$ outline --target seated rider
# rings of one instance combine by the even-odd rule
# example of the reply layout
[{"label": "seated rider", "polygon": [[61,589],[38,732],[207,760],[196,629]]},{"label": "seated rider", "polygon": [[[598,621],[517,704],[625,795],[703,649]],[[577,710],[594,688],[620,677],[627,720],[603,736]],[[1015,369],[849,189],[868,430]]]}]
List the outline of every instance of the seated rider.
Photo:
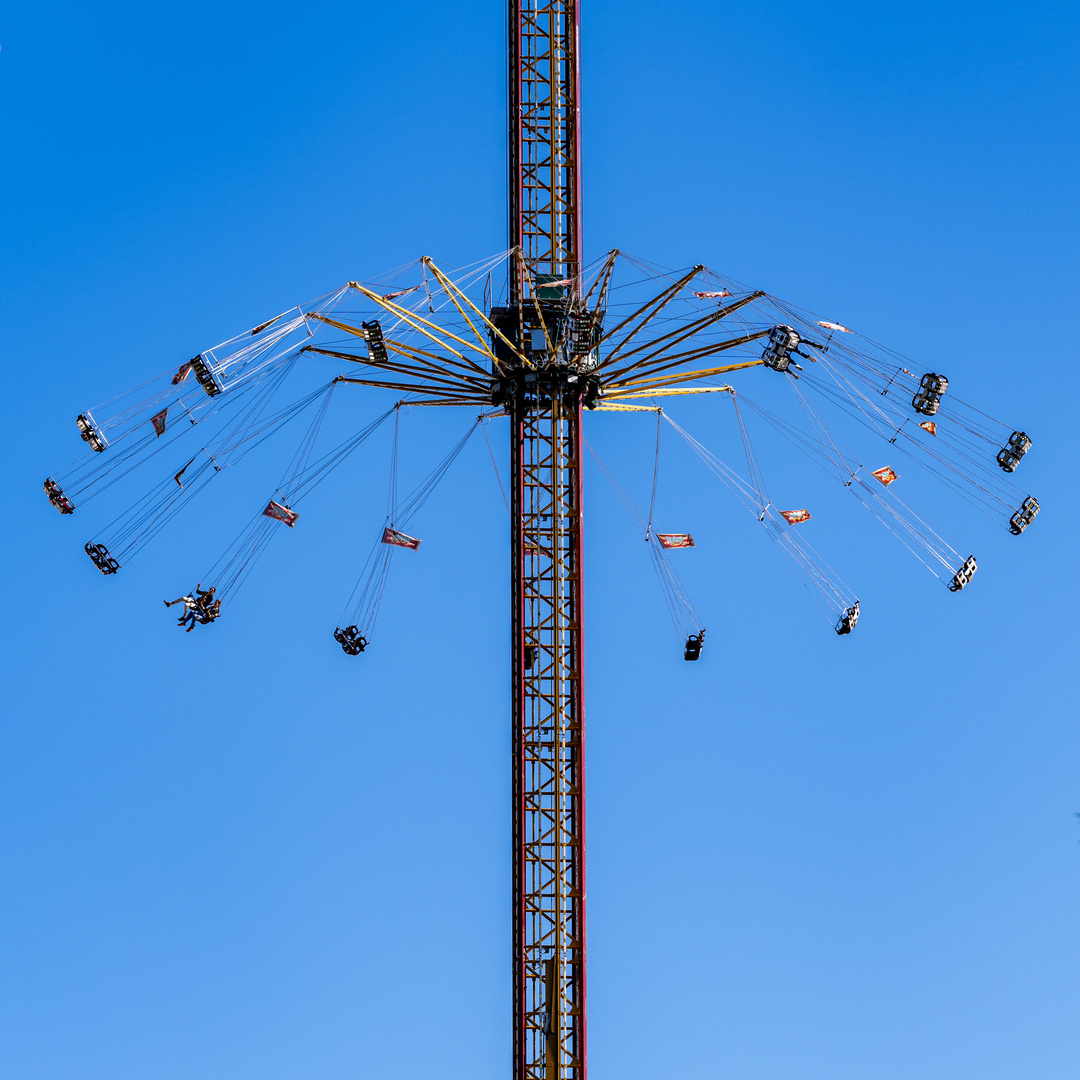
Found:
[{"label": "seated rider", "polygon": [[213,604],[213,596],[216,587],[212,586],[207,590],[201,590],[201,583],[197,586],[196,593],[196,602],[201,614],[206,615],[209,611]]},{"label": "seated rider", "polygon": [[[163,601],[167,607],[180,603],[184,603],[184,611],[178,621],[178,626],[187,627],[186,632],[191,632],[200,610],[200,603],[203,595],[186,595],[171,601]],[[200,594],[201,582],[195,593]]]},{"label": "seated rider", "polygon": [[199,606],[196,617],[198,622],[202,624],[207,624],[215,620],[220,613],[221,601],[222,600],[218,599],[209,604],[203,604]]}]

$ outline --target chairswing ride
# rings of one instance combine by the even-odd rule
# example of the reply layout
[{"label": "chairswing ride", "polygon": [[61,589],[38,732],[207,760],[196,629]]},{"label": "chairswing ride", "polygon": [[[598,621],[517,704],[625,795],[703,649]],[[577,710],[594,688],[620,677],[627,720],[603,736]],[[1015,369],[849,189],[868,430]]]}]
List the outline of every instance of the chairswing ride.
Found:
[{"label": "chairswing ride", "polygon": [[[464,268],[447,272],[427,256],[371,282],[355,281],[202,352],[76,418],[87,452],[43,482],[48,501],[63,515],[72,515],[129,477],[149,478],[152,486],[94,532],[84,551],[103,576],[115,575],[222,473],[279,432],[299,429],[299,439],[280,481],[195,589],[166,605],[183,603],[180,627],[211,624],[222,615],[275,535],[299,524],[299,505],[385,425],[393,426],[392,490],[396,490],[398,424],[402,409],[458,407],[471,413],[466,432],[406,499],[391,504],[333,635],[345,653],[358,656],[371,642],[394,552],[421,546],[411,532],[417,515],[475,433],[509,412],[507,402],[524,387],[572,384],[587,410],[651,416],[658,435],[664,423],[757,520],[841,636],[852,633],[860,616],[860,601],[806,540],[809,509],[773,507],[746,423],[786,439],[841,485],[954,593],[968,587],[978,566],[975,557],[904,500],[899,468],[911,461],[1016,536],[1024,532],[1039,512],[1039,502],[1011,480],[1032,439],[958,399],[945,375],[929,371],[837,322],[823,319],[699,265],[675,273],[614,250],[567,280],[538,272],[517,248]],[[671,552],[695,546],[691,533],[659,533],[610,470],[586,442],[592,456],[644,538],[687,661],[701,657],[705,627],[671,561]],[[745,451],[745,474],[727,465],[668,413],[669,398],[720,394]],[[377,412],[344,441],[324,449],[319,436],[333,398],[352,386],[368,388]],[[284,405],[290,374],[328,366],[344,372]],[[493,284],[516,273],[525,285],[514,302]],[[533,546],[525,557],[542,561],[547,553]]]}]

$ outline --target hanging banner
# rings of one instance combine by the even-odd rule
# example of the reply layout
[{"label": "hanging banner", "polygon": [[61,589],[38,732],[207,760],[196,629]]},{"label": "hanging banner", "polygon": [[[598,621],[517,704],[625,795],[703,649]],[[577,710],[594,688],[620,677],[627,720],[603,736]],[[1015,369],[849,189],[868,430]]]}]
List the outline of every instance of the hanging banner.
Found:
[{"label": "hanging banner", "polygon": [[936,437],[937,433],[936,426],[937,428],[936,422],[932,421],[925,421],[917,425],[921,428]]},{"label": "hanging banner", "polygon": [[418,285],[389,293],[382,296],[382,299],[386,301],[391,301],[409,294],[419,289],[424,287],[423,283]]},{"label": "hanging banner", "polygon": [[696,546],[694,541],[691,535],[687,533],[674,533],[670,534],[656,533],[656,538],[662,548],[666,549],[687,548],[691,548]]},{"label": "hanging banner", "polygon": [[817,324],[821,327],[829,330],[847,333],[854,332],[842,325],[834,322],[824,321],[818,321]]},{"label": "hanging banner", "polygon": [[422,541],[389,527],[384,527],[384,531],[382,539],[382,543],[394,546],[404,547],[414,551],[418,549]]},{"label": "hanging banner", "polygon": [[195,457],[189,460],[173,478],[179,487],[183,486],[181,478],[186,470],[195,459]]},{"label": "hanging banner", "polygon": [[798,524],[812,519],[812,515],[805,509],[781,511],[778,512],[791,524]]},{"label": "hanging banner", "polygon": [[293,310],[300,310],[297,308],[282,313],[260,324],[251,330],[250,335],[255,336],[268,328]]},{"label": "hanging banner", "polygon": [[150,422],[159,438],[164,433],[166,426],[166,421],[168,406],[162,411],[150,418]]},{"label": "hanging banner", "polygon": [[171,382],[174,386],[184,381],[190,373],[192,369],[192,362],[187,362],[181,366],[177,372],[172,378]]},{"label": "hanging banner", "polygon": [[292,528],[298,519],[299,514],[273,500],[271,500],[268,505],[263,511],[263,515],[283,522]]},{"label": "hanging banner", "polygon": [[732,295],[728,290],[721,290],[719,291],[710,291],[694,292],[693,295],[700,299],[706,299],[728,297]]},{"label": "hanging banner", "polygon": [[883,468],[873,471],[871,475],[878,479],[884,486],[888,486],[899,478],[897,473],[892,469],[888,467]]}]

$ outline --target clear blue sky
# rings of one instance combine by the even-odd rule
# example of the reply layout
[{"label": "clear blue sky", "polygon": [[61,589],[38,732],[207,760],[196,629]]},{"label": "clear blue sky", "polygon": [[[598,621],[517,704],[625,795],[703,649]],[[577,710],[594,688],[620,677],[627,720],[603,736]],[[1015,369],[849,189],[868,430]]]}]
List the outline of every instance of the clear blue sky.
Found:
[{"label": "clear blue sky", "polygon": [[[80,550],[95,516],[61,518],[43,499],[41,479],[80,451],[72,420],[83,409],[293,304],[425,254],[461,265],[505,247],[503,4],[39,3],[10,6],[0,26],[3,439],[7,455],[0,835],[0,1074],[13,1080],[336,1080],[360,1077],[496,1080],[509,1070],[508,538],[504,511],[483,446],[473,445],[416,523],[425,547],[397,557],[375,648],[353,661],[328,636],[383,511],[383,449],[314,498],[306,521],[270,551],[220,624],[183,636],[161,606],[211,563],[262,483],[258,475],[191,512],[114,579],[101,578]],[[960,396],[1032,434],[1035,446],[1019,473],[1045,509],[1019,540],[941,499],[938,519],[979,555],[980,573],[963,595],[950,595],[887,534],[809,473],[802,506],[837,508],[805,526],[865,605],[856,635],[837,639],[741,508],[675,454],[665,460],[659,501],[669,527],[691,529],[700,544],[681,564],[710,632],[701,663],[683,664],[642,547],[599,475],[591,474],[587,517],[590,1049],[595,1080],[1075,1080],[1080,1056],[1080,777],[1076,668],[1078,12],[1075,3],[819,4],[583,0],[586,241],[591,257],[615,246],[672,267],[701,262],[853,327],[948,375]],[[616,417],[595,417],[593,439],[639,497],[648,482],[649,435]],[[409,415],[403,421],[403,472],[417,478],[454,440],[464,421]],[[762,439],[771,484],[785,484],[786,449]],[[726,439],[716,413],[694,406],[683,422]],[[355,395],[358,427],[382,401]]]}]

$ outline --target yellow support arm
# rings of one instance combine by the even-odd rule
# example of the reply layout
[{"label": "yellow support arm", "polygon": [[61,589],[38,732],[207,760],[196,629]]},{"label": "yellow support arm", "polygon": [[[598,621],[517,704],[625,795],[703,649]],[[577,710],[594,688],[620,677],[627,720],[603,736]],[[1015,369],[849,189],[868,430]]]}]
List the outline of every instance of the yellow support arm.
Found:
[{"label": "yellow support arm", "polygon": [[733,365],[729,365],[666,376],[650,383],[647,379],[624,384],[629,389],[645,391],[673,385],[682,382],[688,382],[762,365],[762,360],[755,360]]},{"label": "yellow support arm", "polygon": [[482,350],[493,362],[498,363],[494,353],[490,350],[472,321],[458,302],[459,297],[525,364],[527,358],[503,334],[472,302],[433,262],[429,257],[425,256],[421,261],[428,266],[481,343]]},{"label": "yellow support arm", "polygon": [[484,368],[472,361],[433,332],[436,331],[468,350],[479,351],[471,343],[398,305],[386,300],[377,293],[356,282],[349,282],[350,286],[389,312],[402,320],[473,368],[476,372],[488,376]]},{"label": "yellow support arm", "polygon": [[662,412],[661,408],[657,406],[629,405],[630,404],[605,403],[596,407],[590,411],[599,412],[637,412],[641,411],[652,412]]},{"label": "yellow support arm", "polygon": [[735,393],[733,387],[727,385],[714,387],[669,388],[650,391],[643,391],[637,390],[626,392],[615,391],[610,395],[605,395],[604,400],[623,401],[627,399],[660,397],[722,392]]}]

